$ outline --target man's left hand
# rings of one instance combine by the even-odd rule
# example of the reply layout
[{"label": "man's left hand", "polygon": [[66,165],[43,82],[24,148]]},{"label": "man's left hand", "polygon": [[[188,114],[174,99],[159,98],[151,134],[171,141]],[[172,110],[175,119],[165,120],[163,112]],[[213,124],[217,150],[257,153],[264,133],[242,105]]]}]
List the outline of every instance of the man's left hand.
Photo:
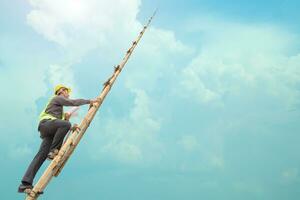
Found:
[{"label": "man's left hand", "polygon": [[80,131],[81,130],[79,126],[77,125],[79,124],[74,124],[71,129],[72,131],[73,132],[77,130],[78,131]]},{"label": "man's left hand", "polygon": [[69,113],[65,113],[64,115],[64,119],[68,121],[69,121],[69,120],[71,116],[71,114]]}]

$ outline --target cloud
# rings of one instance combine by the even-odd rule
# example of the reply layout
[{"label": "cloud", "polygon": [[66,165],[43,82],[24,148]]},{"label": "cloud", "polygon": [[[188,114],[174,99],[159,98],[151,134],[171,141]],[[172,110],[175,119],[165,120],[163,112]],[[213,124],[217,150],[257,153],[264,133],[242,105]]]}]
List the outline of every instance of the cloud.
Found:
[{"label": "cloud", "polygon": [[271,97],[279,99],[284,102],[287,107],[298,102],[299,96],[299,92],[298,88],[300,77],[300,68],[299,64],[300,58],[300,54],[294,51],[295,47],[294,45],[297,38],[294,34],[290,33],[279,28],[268,25],[260,25],[242,24],[219,21],[211,19],[205,22],[201,21],[194,27],[201,27],[199,31],[203,36],[204,40],[199,53],[182,72],[183,79],[180,82],[183,93],[201,103],[222,102],[227,95],[238,95],[246,91],[250,92],[259,91]]},{"label": "cloud", "polygon": [[[65,56],[68,62],[73,63],[79,62],[89,52],[96,49],[107,57],[120,58],[120,49],[125,52],[133,39],[135,39],[144,25],[138,21],[137,16],[141,2],[140,0],[115,0],[111,1],[95,0],[68,0],[63,2],[56,0],[29,0],[32,9],[27,16],[27,23],[48,40],[54,42],[63,48],[66,54]],[[185,51],[189,51],[188,47],[176,39],[174,32],[169,30],[155,28],[151,26],[143,40],[143,44],[140,48],[141,54],[153,55],[150,59],[156,58],[158,60],[163,59],[165,54],[177,54]]]},{"label": "cloud", "polygon": [[50,65],[47,71],[47,80],[50,85],[54,86],[60,84],[62,84],[72,88],[72,95],[73,95],[75,91],[75,96],[78,90],[74,89],[75,87],[76,89],[77,85],[74,79],[74,74],[72,73],[72,69],[70,65],[63,65],[53,64],[51,65]]},{"label": "cloud", "polygon": [[134,56],[131,61],[132,65],[126,69],[129,71],[126,77],[125,84],[128,89],[145,89],[148,91],[153,91],[157,92],[158,88],[163,88],[169,86],[169,81],[175,78],[175,75],[180,67],[183,67],[179,64],[188,57],[189,57],[194,53],[194,49],[184,43],[176,38],[174,31],[167,30],[154,27],[150,27],[150,29],[146,32],[144,37],[137,49]]},{"label": "cloud", "polygon": [[161,158],[160,154],[163,148],[159,140],[157,135],[161,125],[159,118],[151,112],[151,108],[150,99],[144,90],[134,90],[135,97],[134,104],[127,115],[122,118],[109,118],[100,137],[95,136],[94,141],[95,142],[92,146],[92,152],[97,152],[94,157],[94,158],[98,159],[102,157],[107,157],[107,155],[111,155],[114,160],[125,163],[136,163],[136,164],[157,162]]},{"label": "cloud", "polygon": [[[40,1],[31,0],[30,3],[33,9],[30,12],[27,17],[28,24],[32,26],[38,33],[42,34],[45,38],[58,44],[64,48],[72,59],[77,59],[86,54],[87,52],[99,47],[107,49],[135,31],[141,26],[136,19],[140,2],[139,0],[115,0],[111,1],[81,0],[72,1],[74,0],[61,1],[55,0],[38,0]],[[123,34],[123,38],[119,36]]]},{"label": "cloud", "polygon": [[[202,105],[213,104],[222,105],[229,110],[234,110],[232,105],[226,105],[225,101],[228,97],[241,100],[241,105],[234,104],[236,111],[244,108],[242,104],[250,95],[252,102],[258,102],[260,93],[269,100],[275,99],[287,105],[291,105],[298,101],[299,93],[296,87],[299,82],[299,55],[291,50],[295,39],[294,35],[279,28],[265,25],[257,25],[233,23],[214,19],[199,21],[193,25],[193,31],[197,32],[203,39],[199,46],[191,47],[176,38],[176,32],[151,26],[137,48],[124,75],[125,86],[112,88],[119,93],[121,89],[125,99],[135,100],[133,105],[127,102],[128,110],[119,115],[112,108],[100,126],[96,119],[92,130],[101,134],[92,135],[92,143],[88,150],[94,159],[109,158],[126,164],[157,163],[165,159],[188,170],[224,169],[228,162],[223,155],[223,145],[225,138],[222,134],[230,129],[225,126],[218,126],[214,123],[219,120],[226,124],[235,124],[240,128],[249,122],[240,118],[238,122],[222,113],[217,112],[201,107]],[[60,81],[80,87],[83,82],[74,82],[75,64],[88,70],[95,71],[92,66],[83,66],[79,64],[92,51],[100,53],[100,60],[106,59],[115,63],[120,59],[120,52],[124,52],[143,26],[137,19],[137,15],[141,1],[89,1],[76,1],[76,6],[70,1],[61,2],[57,1],[30,1],[33,9],[29,14],[27,20],[31,26],[48,40],[54,42],[61,48],[67,64],[52,64],[48,71],[49,82],[53,84]],[[174,135],[170,140],[180,145],[163,141],[162,133],[171,130],[172,135],[181,134],[179,141]],[[185,136],[182,130],[190,128],[195,133]],[[215,136],[211,139],[209,134],[212,127],[216,127]],[[161,128],[165,119],[170,120],[165,129]],[[177,133],[178,129],[171,129],[175,124],[182,133]],[[196,99],[188,104],[185,99]],[[87,81],[87,77],[81,76],[81,81]],[[198,117],[202,119],[204,124],[199,124]],[[112,96],[111,101],[121,98]],[[202,136],[207,132],[207,139],[198,136]],[[70,15],[63,11],[71,9]],[[177,155],[187,156],[186,160]],[[169,155],[175,156],[169,160]]]},{"label": "cloud", "polygon": [[[68,0],[63,2],[56,0],[52,1],[48,0],[30,0],[29,2],[33,9],[27,14],[27,21],[30,26],[48,40],[53,42],[58,45],[64,61],[53,61],[53,63],[49,68],[50,74],[49,83],[62,81],[65,81],[56,74],[59,71],[67,72],[69,78],[75,75],[74,65],[80,65],[80,63],[90,52],[97,52],[99,56],[99,61],[106,64],[99,63],[97,66],[107,66],[107,62],[115,64],[119,62],[121,57],[126,51],[133,39],[137,37],[143,26],[137,18],[141,1],[139,0],[115,0],[111,1],[83,0]],[[147,85],[151,84],[151,88],[156,86],[152,84],[157,76],[157,71],[160,67],[164,71],[171,70],[173,66],[169,64],[169,59],[179,54],[185,55],[193,52],[190,48],[177,40],[173,31],[157,28],[151,26],[135,52],[136,60],[142,60],[145,65],[151,66],[147,73],[141,73],[140,64],[136,64],[130,68],[130,72],[126,82],[128,89],[134,89],[139,88],[141,81]],[[97,70],[90,66],[83,66],[88,70]],[[68,81],[73,84],[74,82]]]},{"label": "cloud", "polygon": [[[102,1],[91,0],[63,1],[65,2],[57,1],[41,0],[43,1],[29,1],[32,8],[27,17],[28,24],[49,41],[56,43],[59,47],[63,49],[62,53],[66,59],[60,64],[55,63],[49,66],[47,81],[52,85],[62,82],[76,87],[80,87],[80,83],[74,81],[75,70],[74,65],[80,65],[80,63],[90,52],[95,51],[100,52],[102,60],[108,60],[117,63],[120,59],[120,52],[125,52],[131,43],[131,41],[137,37],[143,26],[137,19],[137,16],[141,2],[138,0],[124,0]],[[162,147],[156,135],[160,129],[160,124],[159,115],[151,111],[152,103],[149,99],[149,92],[157,86],[157,79],[163,74],[175,69],[173,65],[168,61],[179,54],[185,56],[190,54],[194,51],[177,39],[173,31],[158,28],[151,26],[135,52],[135,60],[128,70],[125,82],[127,92],[135,95],[135,99],[134,104],[131,108],[129,113],[121,118],[110,118],[105,128],[105,143],[98,153],[102,155],[105,153],[122,162],[131,163],[145,161],[146,156],[149,160],[157,160],[161,156],[154,154]],[[141,64],[149,66],[145,72],[140,65]],[[94,140],[98,141],[102,139],[99,136]],[[89,65],[89,70],[93,70]],[[156,72],[161,71],[159,75]],[[86,81],[86,78],[81,79]]]},{"label": "cloud", "polygon": [[56,44],[62,58],[61,60],[53,60],[53,64],[48,67],[49,79],[45,80],[53,86],[59,83],[66,83],[73,87],[81,86],[75,83],[74,78],[74,65],[79,64],[86,55],[96,49],[106,58],[120,58],[115,53],[124,48],[124,44],[130,44],[133,35],[138,33],[142,26],[136,19],[140,2],[139,0],[116,0],[112,1],[82,0],[53,1],[47,0],[29,0],[32,9],[27,16],[27,22],[32,28],[46,39]]},{"label": "cloud", "polygon": [[[178,165],[180,170],[184,172],[193,171],[199,172],[203,172],[209,170],[223,170],[225,166],[225,163],[223,155],[223,150],[221,145],[212,144],[212,142],[207,141],[205,134],[201,133],[202,134],[192,134],[186,135],[182,134],[182,137],[178,141],[179,147],[185,151],[181,152],[182,156],[180,156],[182,160],[176,160],[177,165]],[[211,141],[211,137],[217,137],[212,135],[209,136]],[[179,152],[175,155],[178,156]],[[208,142],[211,145],[207,145]],[[180,151],[177,148],[176,151]]]}]

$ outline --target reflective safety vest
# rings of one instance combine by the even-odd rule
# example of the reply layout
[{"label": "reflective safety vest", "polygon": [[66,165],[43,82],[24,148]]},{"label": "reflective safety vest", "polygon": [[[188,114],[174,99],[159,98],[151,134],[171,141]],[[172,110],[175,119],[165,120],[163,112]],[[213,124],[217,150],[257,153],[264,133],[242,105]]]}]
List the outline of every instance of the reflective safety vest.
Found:
[{"label": "reflective safety vest", "polygon": [[[48,102],[44,110],[40,113],[39,117],[39,121],[41,121],[45,119],[51,119],[49,120],[59,119],[57,118],[52,115],[48,113],[46,113],[46,110],[51,101],[55,96],[53,96]],[[64,118],[65,114],[63,113],[62,116],[62,120],[64,120],[65,116]]]}]

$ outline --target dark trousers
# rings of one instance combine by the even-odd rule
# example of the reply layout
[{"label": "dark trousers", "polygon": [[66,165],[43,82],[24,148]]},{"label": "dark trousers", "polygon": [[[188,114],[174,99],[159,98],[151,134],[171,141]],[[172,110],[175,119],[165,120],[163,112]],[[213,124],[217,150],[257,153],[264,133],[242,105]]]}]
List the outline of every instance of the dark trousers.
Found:
[{"label": "dark trousers", "polygon": [[37,172],[43,163],[45,161],[50,150],[59,149],[61,148],[64,138],[67,133],[70,129],[71,125],[71,123],[67,121],[58,119],[54,119],[56,120],[42,120],[39,125],[38,129],[40,132],[40,136],[42,140],[38,153],[37,153],[28,167],[28,168],[22,180],[22,183],[32,184],[35,176]]}]

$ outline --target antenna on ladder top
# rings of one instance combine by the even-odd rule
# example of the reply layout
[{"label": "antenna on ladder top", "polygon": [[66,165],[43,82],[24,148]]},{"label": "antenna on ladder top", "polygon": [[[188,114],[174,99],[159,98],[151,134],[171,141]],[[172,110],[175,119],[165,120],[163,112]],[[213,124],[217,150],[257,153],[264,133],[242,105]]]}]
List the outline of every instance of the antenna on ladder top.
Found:
[{"label": "antenna on ladder top", "polygon": [[58,176],[61,171],[73,152],[88,128],[94,117],[96,113],[102,104],[103,101],[113,85],[115,81],[130,57],[132,53],[156,14],[157,10],[156,10],[148,21],[148,22],[143,28],[139,35],[130,48],[129,48],[120,64],[116,66],[112,75],[104,84],[103,89],[97,99],[99,102],[94,104],[90,108],[80,124],[78,129],[74,130],[63,145],[60,150],[58,154],[52,161],[42,175],[32,190],[28,192],[26,200],[33,200],[37,199],[49,183],[53,176]]}]

